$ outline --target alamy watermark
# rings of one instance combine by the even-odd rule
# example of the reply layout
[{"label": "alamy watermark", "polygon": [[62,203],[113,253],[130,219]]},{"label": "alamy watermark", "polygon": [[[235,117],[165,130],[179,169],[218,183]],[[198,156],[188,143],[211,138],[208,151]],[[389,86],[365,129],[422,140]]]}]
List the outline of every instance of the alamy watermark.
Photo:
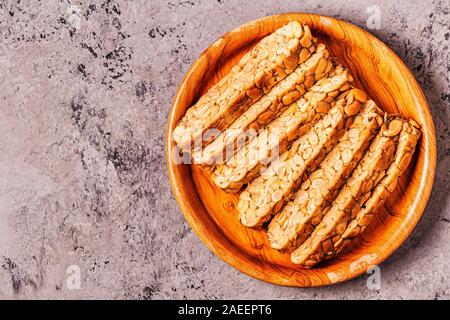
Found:
[{"label": "alamy watermark", "polygon": [[69,5],[66,10],[67,22],[69,26],[76,30],[80,28],[82,19],[81,10],[79,6],[75,5]]},{"label": "alamy watermark", "polygon": [[370,276],[367,278],[366,285],[369,290],[380,290],[381,288],[381,269],[380,267],[376,265],[371,265],[373,266],[369,266],[366,273]]},{"label": "alamy watermark", "polygon": [[77,290],[81,289],[81,270],[79,266],[77,265],[71,265],[67,267],[66,272],[66,285],[67,289],[72,290]]},{"label": "alamy watermark", "polygon": [[366,21],[367,28],[370,29],[381,29],[381,10],[379,6],[377,5],[372,5],[366,8],[366,13],[370,15],[369,16]]}]

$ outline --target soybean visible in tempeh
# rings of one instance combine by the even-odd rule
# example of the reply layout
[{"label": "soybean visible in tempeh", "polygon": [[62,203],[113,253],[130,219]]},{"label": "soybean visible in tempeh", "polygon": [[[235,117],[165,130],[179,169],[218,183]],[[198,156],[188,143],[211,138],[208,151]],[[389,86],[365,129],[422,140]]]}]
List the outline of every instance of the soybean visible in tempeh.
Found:
[{"label": "soybean visible in tempeh", "polygon": [[332,202],[337,193],[363,156],[368,147],[371,140],[375,135],[382,122],[381,112],[372,100],[366,102],[361,112],[347,130],[333,149],[326,157],[318,169],[311,173],[307,179],[303,182],[292,200],[288,202],[281,212],[272,219],[268,229],[268,235],[272,248],[280,250],[288,250],[303,242],[321,220],[323,209]]},{"label": "soybean visible in tempeh", "polygon": [[351,218],[356,216],[360,209],[362,204],[367,200],[376,184],[382,179],[394,156],[399,137],[404,119],[392,117],[387,118],[380,131],[372,143],[368,151],[344,186],[339,193],[333,203],[326,212],[322,220],[312,233],[310,237],[291,254],[291,261],[304,267],[309,268],[315,265],[327,256],[334,254],[334,247],[333,243],[337,241],[345,230]]},{"label": "soybean visible in tempeh", "polygon": [[334,101],[341,89],[345,89],[349,87],[348,82],[350,79],[346,70],[339,66],[330,78],[323,79],[315,85],[299,100],[291,105],[276,119],[272,122],[252,140],[240,150],[224,164],[217,166],[212,176],[214,183],[219,187],[228,191],[237,192],[243,184],[247,183],[257,176],[263,168],[268,166],[271,160],[282,152],[296,139],[308,131],[322,115],[330,109],[330,103]]},{"label": "soybean visible in tempeh", "polygon": [[173,137],[179,148],[184,151],[192,151],[192,147],[198,148],[211,141],[202,141],[204,132],[209,129],[215,129],[222,131],[226,128],[264,94],[268,92],[273,86],[295,70],[300,60],[309,57],[314,50],[316,41],[312,36],[308,27],[293,21],[264,38],[248,53],[244,55],[238,64],[203,96],[198,101],[195,105],[189,108],[173,132]]},{"label": "soybean visible in tempeh", "polygon": [[317,81],[327,77],[328,73],[334,68],[329,58],[329,53],[323,44],[318,44],[315,52],[304,62],[300,61],[299,66],[288,76],[273,87],[270,92],[255,103],[239,117],[223,132],[200,152],[194,153],[194,163],[203,165],[205,169],[210,169],[216,165],[222,163],[227,159],[244,143],[246,139],[252,138],[257,133],[268,123],[291,104],[303,96],[306,91]]},{"label": "soybean visible in tempeh", "polygon": [[334,249],[329,251],[329,254],[324,257],[328,259],[340,253],[350,244],[352,240],[364,231],[371,222],[377,209],[383,205],[389,196],[394,191],[398,184],[399,179],[408,167],[414,152],[418,140],[420,136],[419,126],[412,119],[407,122],[403,122],[402,128],[394,160],[386,172],[386,174],[380,182],[376,186],[369,198],[364,204],[355,217],[353,217],[345,230],[333,244]]},{"label": "soybean visible in tempeh", "polygon": [[283,205],[297,189],[301,182],[304,174],[316,168],[336,142],[341,134],[350,123],[352,118],[359,110],[361,106],[366,100],[366,96],[361,90],[351,89],[342,94],[338,99],[335,106],[327,113],[312,127],[310,131],[296,141],[288,151],[272,162],[262,175],[253,180],[241,194],[237,207],[241,223],[249,227],[255,227],[259,226],[270,218],[272,214],[278,212]]}]

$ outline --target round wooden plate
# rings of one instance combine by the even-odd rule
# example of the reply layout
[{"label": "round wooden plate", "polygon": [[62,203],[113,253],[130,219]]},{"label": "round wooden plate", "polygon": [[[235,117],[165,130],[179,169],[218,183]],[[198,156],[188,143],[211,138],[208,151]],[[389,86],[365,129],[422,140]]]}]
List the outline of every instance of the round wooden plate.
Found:
[{"label": "round wooden plate", "polygon": [[[409,235],[422,215],[431,191],[435,173],[436,147],[434,126],[427,102],[421,89],[411,73],[398,56],[379,40],[369,33],[349,23],[336,19],[319,15],[294,13],[271,16],[250,22],[224,35],[209,47],[192,66],[183,79],[176,94],[168,119],[166,149],[168,172],[174,194],[186,219],[194,231],[214,253],[235,268],[255,278],[281,285],[306,287],[327,285],[351,279],[365,272],[369,266],[380,264],[394,252]],[[264,230],[254,230],[243,227],[238,221],[236,208],[238,195],[228,194],[214,186],[209,175],[195,165],[179,164],[176,146],[172,138],[172,131],[187,109],[229,70],[258,40],[292,20],[296,20],[309,26],[313,34],[326,44],[332,55],[351,70],[357,87],[362,88],[388,113],[400,113],[417,121],[421,126],[422,136],[409,169],[403,176],[397,189],[386,204],[377,213],[377,218],[367,229],[342,255],[325,262],[310,270],[300,268],[290,262],[290,257],[270,248]]]}]

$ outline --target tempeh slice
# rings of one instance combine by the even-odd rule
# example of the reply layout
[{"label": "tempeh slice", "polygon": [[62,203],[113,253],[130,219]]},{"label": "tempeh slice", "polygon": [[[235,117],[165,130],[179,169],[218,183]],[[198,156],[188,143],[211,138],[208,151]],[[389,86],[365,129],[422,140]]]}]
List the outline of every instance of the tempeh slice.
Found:
[{"label": "tempeh slice", "polygon": [[381,112],[373,101],[369,100],[346,133],[342,137],[336,146],[326,157],[318,169],[311,174],[302,184],[292,200],[287,203],[281,212],[272,219],[268,229],[268,235],[272,248],[280,250],[290,250],[303,242],[312,232],[317,224],[322,220],[324,209],[330,205],[345,182],[362,158],[376,132],[382,124]]},{"label": "tempeh slice", "polygon": [[278,211],[297,189],[301,182],[304,174],[315,170],[328,152],[335,145],[337,140],[346,127],[351,125],[352,116],[358,112],[361,106],[366,100],[365,94],[356,88],[344,93],[338,100],[335,106],[314,125],[309,132],[294,142],[290,150],[282,154],[281,157],[272,162],[262,175],[253,180],[241,194],[237,207],[241,223],[249,227],[256,227],[262,224]]},{"label": "tempeh slice", "polygon": [[364,231],[371,222],[377,209],[384,204],[389,195],[396,189],[399,179],[408,167],[414,152],[417,143],[420,136],[420,132],[418,124],[412,120],[408,122],[404,122],[400,136],[394,160],[386,172],[386,174],[380,182],[376,186],[369,198],[364,204],[355,217],[354,216],[338,240],[333,243],[334,250],[330,250],[330,254],[324,257],[328,259],[340,253],[350,244],[352,240]]},{"label": "tempeh slice", "polygon": [[196,104],[189,109],[173,131],[173,138],[182,151],[191,151],[193,145],[197,147],[205,144],[210,141],[202,141],[204,132],[209,129],[215,129],[221,131],[226,128],[264,94],[268,92],[273,86],[295,70],[299,62],[305,61],[315,49],[316,39],[312,37],[310,30],[306,25],[293,21],[264,38],[248,53],[244,55],[236,66],[204,95],[200,98]]},{"label": "tempeh slice", "polygon": [[330,103],[334,101],[341,88],[345,89],[349,87],[348,83],[349,77],[347,71],[339,66],[330,78],[322,79],[315,85],[299,100],[291,105],[277,118],[273,121],[252,140],[246,145],[240,149],[224,164],[217,166],[212,176],[214,183],[219,187],[228,191],[237,192],[243,184],[247,183],[257,176],[265,166],[266,168],[271,160],[285,150],[290,144],[290,143],[309,130],[320,117],[322,115],[330,109]]},{"label": "tempeh slice", "polygon": [[239,147],[239,143],[245,142],[245,138],[251,138],[252,136],[244,130],[252,130],[253,137],[262,128],[280,113],[284,111],[288,106],[303,96],[306,91],[317,81],[326,77],[333,68],[333,65],[329,58],[329,53],[323,44],[318,44],[315,52],[304,62],[297,67],[294,72],[289,75],[273,87],[270,92],[255,103],[246,111],[232,123],[230,127],[223,132],[200,152],[193,153],[194,163],[203,165],[205,169],[210,169],[216,165],[222,163],[231,156]]},{"label": "tempeh slice", "polygon": [[333,243],[337,241],[345,230],[349,222],[359,211],[363,203],[367,200],[376,184],[382,179],[394,156],[399,137],[404,120],[400,118],[392,117],[387,117],[385,123],[377,136],[372,143],[367,153],[361,161],[332,204],[326,212],[322,220],[308,239],[295,250],[291,253],[291,261],[304,267],[308,268],[312,267],[328,255],[332,255],[334,251]]}]

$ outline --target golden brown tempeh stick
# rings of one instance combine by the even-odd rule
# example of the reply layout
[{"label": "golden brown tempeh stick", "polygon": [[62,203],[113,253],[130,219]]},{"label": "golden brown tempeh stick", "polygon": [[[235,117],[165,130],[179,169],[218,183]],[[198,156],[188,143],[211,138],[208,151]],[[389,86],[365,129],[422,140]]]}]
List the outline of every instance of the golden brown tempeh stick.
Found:
[{"label": "golden brown tempeh stick", "polygon": [[[337,101],[335,106],[307,133],[296,141],[288,152],[284,153],[281,157],[273,162],[263,174],[251,182],[241,195],[237,208],[239,212],[241,223],[252,228],[259,226],[270,218],[272,214],[278,212],[283,204],[291,197],[301,183],[304,173],[316,169],[327,153],[336,143],[342,132],[346,131],[345,127],[351,125],[351,118],[360,110],[361,102],[366,100],[365,94],[357,89],[352,89],[345,92]],[[372,118],[372,108],[370,113],[366,114]],[[362,122],[358,119],[355,126]]]},{"label": "golden brown tempeh stick", "polygon": [[331,103],[339,93],[341,88],[347,89],[349,77],[346,70],[338,66],[335,73],[329,78],[324,79],[320,81],[315,85],[299,100],[291,105],[276,119],[272,122],[252,140],[240,150],[224,164],[217,166],[212,177],[215,184],[219,187],[228,191],[237,192],[243,184],[247,183],[260,174],[262,168],[267,167],[271,160],[285,150],[290,144],[290,143],[309,130],[320,117],[323,113],[328,111]]},{"label": "golden brown tempeh stick", "polygon": [[[245,143],[245,139],[254,137],[262,128],[291,104],[303,96],[306,91],[317,81],[326,77],[333,68],[328,52],[323,44],[318,44],[315,52],[307,60],[302,63],[288,76],[273,87],[270,92],[255,103],[246,111],[232,123],[230,127],[223,132],[200,152],[194,153],[194,163],[202,165],[204,169],[212,169],[215,165],[223,163],[226,160]],[[245,130],[252,130],[251,135]]]},{"label": "golden brown tempeh stick", "polygon": [[349,245],[352,240],[364,231],[367,226],[372,220],[377,209],[384,204],[389,195],[394,191],[397,186],[400,177],[404,173],[408,166],[414,153],[415,147],[420,136],[419,125],[412,120],[407,123],[403,123],[403,127],[399,139],[395,159],[388,169],[386,174],[373,191],[369,199],[364,204],[355,217],[354,216],[340,237],[334,244],[334,250],[324,258],[330,258],[343,251]]},{"label": "golden brown tempeh stick", "polygon": [[281,212],[274,217],[269,226],[268,235],[272,248],[280,250],[290,250],[303,242],[311,233],[314,228],[322,219],[324,208],[332,202],[346,180],[355,168],[363,156],[382,121],[381,112],[372,100],[369,100],[343,136],[321,164],[319,168],[315,171],[304,181],[292,200],[288,202]]},{"label": "golden brown tempeh stick", "polygon": [[291,257],[291,261],[304,267],[309,268],[321,261],[324,257],[334,254],[334,244],[345,230],[349,221],[358,213],[361,206],[370,195],[372,190],[383,177],[393,158],[402,128],[404,120],[400,118],[391,117],[387,117],[386,121],[381,130],[371,145],[369,150],[339,193],[333,203],[326,212],[323,219],[320,223],[314,230],[311,235],[302,245],[292,252]]},{"label": "golden brown tempeh stick", "polygon": [[299,61],[307,59],[314,50],[316,41],[312,36],[308,27],[293,21],[262,39],[249,53],[245,54],[237,65],[205,94],[198,101],[195,105],[189,108],[173,132],[173,137],[179,148],[184,151],[192,152],[192,147],[198,148],[210,141],[202,141],[204,132],[209,129],[215,129],[222,131],[226,128],[252,104],[271,89],[276,84],[296,69]]}]

